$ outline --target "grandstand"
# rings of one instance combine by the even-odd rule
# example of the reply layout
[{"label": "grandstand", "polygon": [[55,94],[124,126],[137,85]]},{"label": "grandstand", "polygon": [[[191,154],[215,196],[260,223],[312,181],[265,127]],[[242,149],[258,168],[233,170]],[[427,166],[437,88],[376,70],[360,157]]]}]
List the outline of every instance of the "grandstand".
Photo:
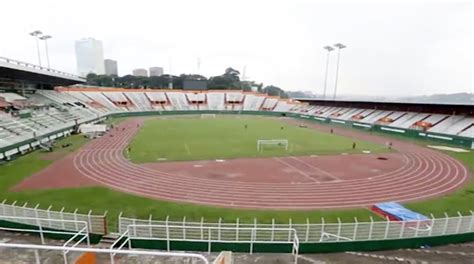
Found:
[{"label": "grandstand", "polygon": [[[445,114],[439,113],[440,109],[444,109],[454,106],[440,105],[429,105],[434,113],[424,112],[400,111],[401,105],[395,105],[392,109],[378,110],[379,105],[375,103],[366,103],[365,108],[357,107],[351,107],[349,102],[344,102],[345,106],[330,106],[331,102],[324,101],[309,101],[305,102],[285,100],[247,92],[233,91],[213,91],[196,93],[192,92],[170,91],[136,90],[97,88],[74,88],[60,87],[55,90],[39,90],[35,93],[20,97],[24,104],[36,105],[40,104],[44,106],[41,110],[36,110],[28,117],[16,117],[3,113],[0,117],[0,142],[2,156],[7,159],[10,155],[32,148],[27,144],[18,146],[19,143],[31,141],[38,137],[42,137],[54,132],[66,130],[70,133],[77,124],[96,121],[109,115],[119,113],[134,113],[154,111],[215,111],[219,112],[228,111],[264,111],[291,116],[306,115],[328,122],[338,123],[345,122],[361,124],[387,131],[401,131],[406,134],[422,130],[425,134],[417,136],[445,138],[446,143],[462,141],[465,146],[472,146],[474,119],[472,111],[464,107],[455,115],[449,114],[449,110],[442,110]],[[0,94],[0,98],[7,102],[12,98],[12,94]],[[11,152],[12,148],[19,150]]]}]

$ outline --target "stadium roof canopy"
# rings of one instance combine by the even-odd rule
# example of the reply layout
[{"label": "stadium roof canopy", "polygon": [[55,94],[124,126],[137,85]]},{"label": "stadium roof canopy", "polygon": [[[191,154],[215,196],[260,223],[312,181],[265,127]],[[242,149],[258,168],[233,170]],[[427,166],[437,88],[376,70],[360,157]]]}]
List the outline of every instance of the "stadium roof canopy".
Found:
[{"label": "stadium roof canopy", "polygon": [[400,111],[423,112],[431,113],[450,114],[461,114],[474,115],[474,105],[464,104],[443,103],[409,102],[382,102],[366,101],[332,100],[328,100],[305,98],[297,98],[293,99],[296,100],[314,105],[357,108],[371,109]]},{"label": "stadium roof canopy", "polygon": [[71,74],[28,63],[2,57],[0,57],[0,85],[5,87],[14,86],[18,88],[23,87],[47,88],[51,88],[58,85],[69,85],[83,83],[86,81],[84,78]]}]

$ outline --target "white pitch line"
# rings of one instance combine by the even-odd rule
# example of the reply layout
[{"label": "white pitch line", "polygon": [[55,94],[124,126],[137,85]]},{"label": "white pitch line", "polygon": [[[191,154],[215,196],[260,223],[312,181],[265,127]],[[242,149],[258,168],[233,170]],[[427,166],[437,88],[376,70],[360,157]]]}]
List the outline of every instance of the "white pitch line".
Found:
[{"label": "white pitch line", "polygon": [[295,171],[309,179],[317,183],[319,183],[320,182],[313,177],[312,177],[308,174],[302,171],[294,166],[283,160],[279,158],[275,157],[274,159],[283,164],[289,167],[294,169]]},{"label": "white pitch line", "polygon": [[337,181],[341,181],[341,179],[324,170],[317,167],[296,157],[292,156],[289,157],[304,164],[309,167],[330,177]]},{"label": "white pitch line", "polygon": [[187,146],[187,143],[184,142],[184,146],[188,155],[192,155],[191,154],[188,144]]}]

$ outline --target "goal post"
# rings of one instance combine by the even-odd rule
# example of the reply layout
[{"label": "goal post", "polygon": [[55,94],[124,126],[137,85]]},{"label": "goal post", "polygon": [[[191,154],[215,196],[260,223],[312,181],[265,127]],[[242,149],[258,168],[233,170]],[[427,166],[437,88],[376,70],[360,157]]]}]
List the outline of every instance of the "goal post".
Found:
[{"label": "goal post", "polygon": [[200,116],[202,119],[211,118],[216,118],[216,114],[201,114]]},{"label": "goal post", "polygon": [[288,150],[288,140],[286,139],[260,139],[262,140],[257,140],[257,151],[260,151],[264,149],[264,146],[282,146],[286,149],[284,150]]}]

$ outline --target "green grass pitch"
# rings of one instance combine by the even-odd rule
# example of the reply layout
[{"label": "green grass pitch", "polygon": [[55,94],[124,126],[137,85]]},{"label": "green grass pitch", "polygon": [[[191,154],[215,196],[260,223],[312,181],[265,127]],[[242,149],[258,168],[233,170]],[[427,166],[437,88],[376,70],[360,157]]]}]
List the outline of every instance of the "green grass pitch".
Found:
[{"label": "green grass pitch", "polygon": [[[359,153],[363,150],[374,152],[388,151],[386,147],[369,142],[360,141],[332,134],[318,131],[293,125],[280,120],[267,118],[248,116],[219,116],[215,118],[203,119],[198,117],[156,118],[146,120],[141,129],[130,144],[131,151],[128,155],[132,161],[137,163],[148,162],[155,162],[161,159],[172,160],[194,160],[227,159],[243,157],[262,157],[300,155],[317,155],[351,153]],[[258,139],[288,139],[288,151],[282,146],[265,146],[263,150],[257,152],[257,143]],[[352,143],[356,141],[356,148],[352,149]]]}]

